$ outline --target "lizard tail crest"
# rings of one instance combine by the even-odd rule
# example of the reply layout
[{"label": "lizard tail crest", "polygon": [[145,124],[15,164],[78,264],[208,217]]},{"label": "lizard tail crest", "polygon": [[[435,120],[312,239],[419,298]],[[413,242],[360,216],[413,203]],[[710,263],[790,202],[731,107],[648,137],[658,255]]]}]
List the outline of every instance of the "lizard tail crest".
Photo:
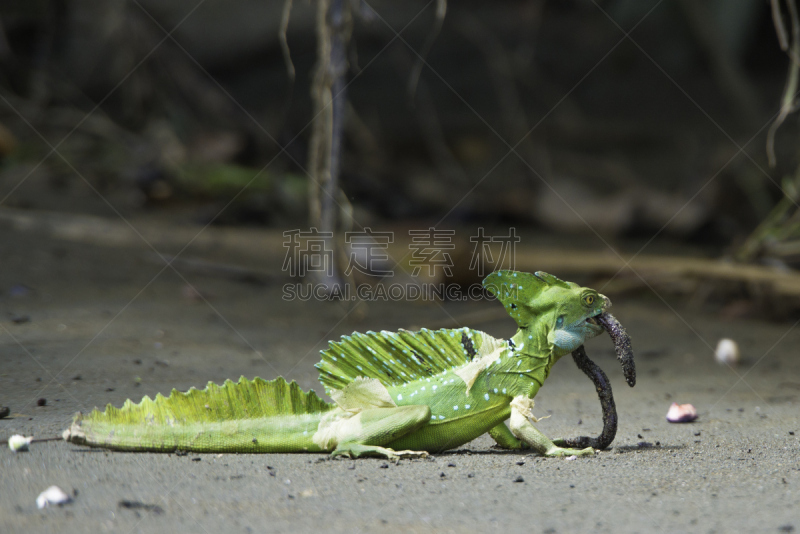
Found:
[{"label": "lizard tail crest", "polygon": [[315,419],[336,406],[320,399],[314,391],[304,392],[295,381],[288,383],[281,377],[271,381],[255,378],[251,381],[242,376],[237,383],[228,380],[220,386],[211,382],[202,390],[192,388],[184,393],[174,389],[167,398],[159,394],[153,399],[146,395],[139,404],[127,400],[120,409],[109,404],[104,411],[94,410],[88,414],[77,413],[72,424],[63,434],[63,439],[74,443],[122,450],[157,451],[188,450],[202,451],[215,445],[215,450],[225,449],[238,452],[262,452],[259,447],[269,447],[256,432],[267,421],[280,430],[303,427],[316,428]]}]

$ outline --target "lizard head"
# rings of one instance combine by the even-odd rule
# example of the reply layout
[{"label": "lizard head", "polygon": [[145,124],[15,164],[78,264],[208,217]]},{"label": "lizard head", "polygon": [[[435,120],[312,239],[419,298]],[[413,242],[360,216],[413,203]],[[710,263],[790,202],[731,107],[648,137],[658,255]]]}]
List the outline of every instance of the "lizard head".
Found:
[{"label": "lizard head", "polygon": [[513,271],[497,271],[484,278],[483,286],[491,293],[497,297],[521,329],[541,340],[545,339],[556,357],[560,357],[577,349],[587,339],[597,336],[606,330],[597,320],[612,304],[608,298],[594,290],[571,282],[565,282],[552,275],[542,272],[537,272],[532,274]]}]

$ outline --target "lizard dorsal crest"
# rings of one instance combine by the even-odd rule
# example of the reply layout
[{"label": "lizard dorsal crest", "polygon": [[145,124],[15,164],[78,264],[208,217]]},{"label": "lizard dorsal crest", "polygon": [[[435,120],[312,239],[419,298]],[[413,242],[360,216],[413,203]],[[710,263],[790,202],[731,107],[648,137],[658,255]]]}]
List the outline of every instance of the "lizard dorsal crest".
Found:
[{"label": "lizard dorsal crest", "polygon": [[322,359],[316,366],[320,372],[320,380],[328,390],[341,390],[359,377],[375,378],[387,386],[397,385],[423,378],[427,378],[470,362],[483,352],[484,340],[490,337],[482,332],[465,328],[430,331],[426,329],[416,332],[401,330],[397,332],[370,332],[345,336],[338,342],[331,342],[328,349],[321,352]]}]

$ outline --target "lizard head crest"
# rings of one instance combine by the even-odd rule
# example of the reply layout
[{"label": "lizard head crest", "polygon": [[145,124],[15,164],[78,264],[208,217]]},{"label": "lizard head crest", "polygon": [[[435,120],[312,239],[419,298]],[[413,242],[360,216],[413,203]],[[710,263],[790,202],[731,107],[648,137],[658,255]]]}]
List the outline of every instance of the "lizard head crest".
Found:
[{"label": "lizard head crest", "polygon": [[583,287],[571,282],[566,282],[545,272],[527,273],[505,270],[491,273],[483,281],[484,288],[497,297],[511,317],[515,320],[520,328],[545,336],[555,352],[560,356],[578,348],[585,340],[604,332],[603,327],[597,324],[596,317],[603,313],[611,304],[610,300],[593,289]]}]

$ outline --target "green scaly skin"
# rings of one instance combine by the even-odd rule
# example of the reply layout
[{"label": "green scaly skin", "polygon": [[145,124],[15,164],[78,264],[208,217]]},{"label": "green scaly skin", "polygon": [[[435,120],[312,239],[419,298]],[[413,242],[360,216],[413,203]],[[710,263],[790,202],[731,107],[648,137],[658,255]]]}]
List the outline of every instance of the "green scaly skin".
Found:
[{"label": "green scaly skin", "polygon": [[64,436],[67,441],[118,450],[224,452],[330,452],[334,456],[380,456],[392,459],[421,456],[457,447],[487,432],[504,448],[530,448],[546,456],[593,455],[594,449],[561,448],[534,427],[533,400],[557,360],[604,331],[594,319],[610,306],[610,300],[594,291],[540,272],[533,274],[499,270],[484,279],[484,287],[497,297],[520,328],[510,340],[501,340],[468,328],[435,331],[353,334],[323,350],[319,376],[335,403],[325,403],[312,392],[304,392],[293,382],[242,379],[219,386],[210,383],[204,391],[174,392],[168,397],[145,398],[139,405],[127,401],[120,410],[109,405],[104,413],[96,410],[86,416],[79,414]]}]

